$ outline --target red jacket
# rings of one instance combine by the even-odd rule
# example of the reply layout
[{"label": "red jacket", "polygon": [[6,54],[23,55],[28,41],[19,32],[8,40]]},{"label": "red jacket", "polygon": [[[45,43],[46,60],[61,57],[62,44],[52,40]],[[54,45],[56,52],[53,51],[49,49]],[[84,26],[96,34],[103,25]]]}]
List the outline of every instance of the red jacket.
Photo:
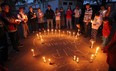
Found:
[{"label": "red jacket", "polygon": [[110,24],[109,22],[104,22],[106,23],[103,23],[102,35],[107,38],[110,34],[111,25],[110,27],[109,23]]},{"label": "red jacket", "polygon": [[72,11],[70,10],[68,11],[67,9],[66,14],[66,18],[70,18],[68,19],[72,18]]},{"label": "red jacket", "polygon": [[107,46],[104,47],[104,53],[107,53],[107,62],[109,65],[111,67],[116,69],[116,30],[115,33],[110,42]]}]

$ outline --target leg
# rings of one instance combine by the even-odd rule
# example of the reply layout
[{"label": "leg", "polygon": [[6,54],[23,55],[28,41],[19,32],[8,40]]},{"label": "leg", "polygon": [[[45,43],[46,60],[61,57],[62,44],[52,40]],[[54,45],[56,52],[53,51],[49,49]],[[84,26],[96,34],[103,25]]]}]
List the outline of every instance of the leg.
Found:
[{"label": "leg", "polygon": [[66,19],[66,24],[68,30],[68,21],[70,20]]},{"label": "leg", "polygon": [[70,27],[71,30],[72,28],[72,19],[69,19]]},{"label": "leg", "polygon": [[53,19],[51,19],[51,29],[53,29]]},{"label": "leg", "polygon": [[51,20],[47,19],[47,29],[51,28],[49,27],[50,23],[50,21]]}]

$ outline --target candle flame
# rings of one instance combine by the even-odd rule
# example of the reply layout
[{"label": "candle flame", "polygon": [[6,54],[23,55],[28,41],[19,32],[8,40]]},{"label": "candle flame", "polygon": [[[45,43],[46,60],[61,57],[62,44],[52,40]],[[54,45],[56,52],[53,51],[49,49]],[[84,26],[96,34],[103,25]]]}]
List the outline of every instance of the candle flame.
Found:
[{"label": "candle flame", "polygon": [[32,52],[34,52],[34,49],[31,49]]}]

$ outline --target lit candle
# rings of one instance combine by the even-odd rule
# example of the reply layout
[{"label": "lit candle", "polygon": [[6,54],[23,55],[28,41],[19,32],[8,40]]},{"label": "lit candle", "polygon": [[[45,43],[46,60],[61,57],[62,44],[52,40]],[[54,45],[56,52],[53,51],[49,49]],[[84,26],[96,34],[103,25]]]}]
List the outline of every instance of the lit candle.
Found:
[{"label": "lit candle", "polygon": [[76,62],[79,63],[79,57],[77,57]]},{"label": "lit candle", "polygon": [[75,32],[73,32],[73,37],[75,37]]},{"label": "lit candle", "polygon": [[69,36],[71,36],[71,32],[69,32]]},{"label": "lit candle", "polygon": [[47,62],[45,57],[42,57],[45,64]]},{"label": "lit candle", "polygon": [[40,35],[36,34],[37,37]]},{"label": "lit candle", "polygon": [[44,35],[46,35],[46,30],[44,30]]},{"label": "lit candle", "polygon": [[59,36],[60,34],[60,30],[58,30],[59,32]]},{"label": "lit candle", "polygon": [[93,48],[94,42],[96,41],[91,40],[91,48]]},{"label": "lit candle", "polygon": [[49,35],[49,28],[47,31]]},{"label": "lit candle", "polygon": [[70,31],[67,31],[67,36],[69,32]]},{"label": "lit candle", "polygon": [[50,65],[51,63],[51,59],[48,59],[49,63]]},{"label": "lit candle", "polygon": [[51,31],[53,35],[53,28]]},{"label": "lit candle", "polygon": [[57,31],[55,28],[55,33],[56,35]]},{"label": "lit candle", "polygon": [[76,56],[74,54],[73,60],[76,61]]},{"label": "lit candle", "polygon": [[98,46],[96,49],[95,56],[96,56],[100,48]]},{"label": "lit candle", "polygon": [[94,56],[94,54],[92,54],[90,58],[90,62],[93,62]]},{"label": "lit candle", "polygon": [[34,49],[31,49],[33,56],[35,56],[35,54]]}]

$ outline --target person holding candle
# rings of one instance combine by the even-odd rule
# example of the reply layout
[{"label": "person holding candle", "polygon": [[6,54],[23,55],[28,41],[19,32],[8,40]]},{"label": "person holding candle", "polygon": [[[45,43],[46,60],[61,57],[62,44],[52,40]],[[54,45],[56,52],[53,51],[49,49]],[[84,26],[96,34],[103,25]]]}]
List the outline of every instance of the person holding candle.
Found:
[{"label": "person holding candle", "polygon": [[[80,25],[79,21],[81,14],[81,10],[78,5],[77,5],[75,9],[74,10],[75,23],[76,26],[77,24]],[[78,27],[77,26],[77,28],[78,28]]]},{"label": "person holding candle", "polygon": [[8,33],[9,39],[10,37],[11,43],[12,45],[14,50],[17,52],[19,52],[19,50],[18,45],[19,41],[17,33],[17,25],[21,24],[20,23],[20,20],[16,19],[12,13],[10,12],[10,8],[8,4],[4,3],[2,4],[1,5],[2,10],[1,14],[1,18],[4,23],[5,26]]},{"label": "person holding candle", "polygon": [[102,23],[102,19],[100,15],[100,12],[97,12],[95,15],[94,19],[95,20],[91,21],[92,25],[91,38],[91,40],[96,41],[97,34],[98,30]]},{"label": "person holding candle", "polygon": [[60,19],[61,14],[60,13],[57,7],[56,10],[55,14],[56,24],[56,29],[60,29],[61,28]]},{"label": "person holding candle", "polygon": [[28,19],[26,13],[25,15],[23,7],[20,7],[19,10],[19,14],[17,16],[20,21],[21,19],[21,23],[23,28],[23,34],[24,38],[27,38],[27,36],[29,32],[28,26],[27,23]]},{"label": "person holding candle", "polygon": [[108,43],[109,44],[105,46],[103,50],[104,53],[107,53],[107,62],[109,66],[109,70],[107,71],[116,71],[116,28],[113,35],[114,36],[110,39],[112,40]]},{"label": "person holding candle", "polygon": [[46,29],[44,27],[44,21],[45,23],[44,18],[44,13],[40,10],[42,9],[38,8],[37,15],[38,23],[38,27],[39,31]]},{"label": "person holding candle", "polygon": [[36,23],[37,17],[36,19],[36,14],[33,10],[32,6],[30,6],[29,9],[28,15],[27,15],[29,20],[28,21],[29,26],[30,24],[31,32],[34,32],[32,33],[36,32]]}]

